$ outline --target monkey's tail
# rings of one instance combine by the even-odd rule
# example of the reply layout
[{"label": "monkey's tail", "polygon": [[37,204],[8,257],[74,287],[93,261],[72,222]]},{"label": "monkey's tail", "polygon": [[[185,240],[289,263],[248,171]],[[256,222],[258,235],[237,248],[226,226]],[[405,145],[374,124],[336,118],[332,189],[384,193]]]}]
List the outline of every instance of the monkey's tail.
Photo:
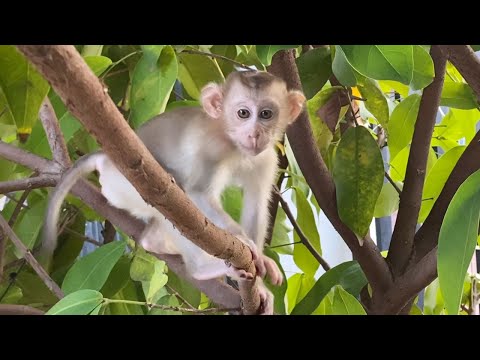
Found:
[{"label": "monkey's tail", "polygon": [[50,258],[57,246],[57,225],[62,204],[65,198],[71,189],[79,179],[84,177],[97,169],[97,163],[101,158],[107,156],[101,152],[97,152],[83,157],[79,160],[67,171],[66,171],[61,180],[56,187],[50,198],[46,215],[43,232],[43,241],[39,252],[39,256],[46,260]]}]

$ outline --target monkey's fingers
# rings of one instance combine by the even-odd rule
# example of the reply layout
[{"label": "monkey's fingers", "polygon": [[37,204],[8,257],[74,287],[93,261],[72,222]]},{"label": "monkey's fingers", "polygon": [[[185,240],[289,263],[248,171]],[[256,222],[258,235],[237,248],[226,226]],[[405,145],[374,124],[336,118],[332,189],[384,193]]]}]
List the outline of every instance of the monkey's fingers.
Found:
[{"label": "monkey's fingers", "polygon": [[255,266],[257,271],[257,275],[263,278],[266,276],[267,272],[267,267],[266,269],[264,258],[266,257],[263,255],[255,261]]},{"label": "monkey's fingers", "polygon": [[264,261],[267,272],[270,278],[271,283],[276,286],[280,286],[283,282],[283,275],[276,263],[276,262],[269,258],[265,256],[264,257]]}]

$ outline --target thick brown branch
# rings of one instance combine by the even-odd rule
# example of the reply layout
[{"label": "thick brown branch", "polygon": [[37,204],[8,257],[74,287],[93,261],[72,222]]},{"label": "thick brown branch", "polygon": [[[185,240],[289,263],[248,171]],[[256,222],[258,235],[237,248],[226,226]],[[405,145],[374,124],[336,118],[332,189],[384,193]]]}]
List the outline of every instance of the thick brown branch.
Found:
[{"label": "thick brown branch", "polygon": [[0,304],[0,315],[43,315],[44,313],[43,311],[29,306],[23,305],[4,304]]},{"label": "thick brown branch", "polygon": [[421,205],[421,198],[424,184],[428,155],[441,95],[446,67],[446,58],[438,46],[432,45],[430,52],[434,63],[435,77],[432,83],[423,90],[411,145],[403,190],[401,194],[398,215],[387,259],[390,263],[392,271],[394,276],[399,276],[407,266],[412,254],[418,216]]},{"label": "thick brown branch", "polygon": [[6,220],[0,215],[0,227],[2,227],[4,234],[10,238],[10,239],[25,259],[30,265],[45,284],[60,300],[64,295],[62,291],[59,287],[51,278],[48,274],[41,266],[33,256],[30,251],[16,235],[8,224]]},{"label": "thick brown branch", "polygon": [[[269,245],[272,239],[274,227],[278,209],[278,199],[274,196],[271,196],[269,204],[269,210],[268,208],[269,216],[269,225],[267,229],[267,233],[265,243]],[[288,160],[286,156],[282,154],[279,150],[277,154],[278,158],[279,169],[287,169],[288,165]],[[276,185],[279,190],[285,177],[285,173],[281,172],[278,176],[277,184]],[[272,188],[272,195],[274,194],[276,188]]]},{"label": "thick brown branch", "polygon": [[[307,112],[305,110],[287,132],[288,138],[303,174],[320,206],[334,227],[342,237],[360,264],[374,291],[385,289],[392,283],[390,272],[386,262],[381,255],[377,247],[368,236],[365,240],[363,246],[360,246],[356,236],[339,218],[337,206],[334,182],[318,150],[314,140]],[[285,80],[290,88],[301,89],[301,85],[296,66],[293,51],[285,50],[275,54],[269,71]]]},{"label": "thick brown branch", "polygon": [[323,268],[326,271],[330,270],[330,266],[323,258],[313,246],[310,241],[305,235],[295,219],[287,203],[283,198],[278,189],[274,189],[274,194],[276,198],[280,203],[288,218],[298,235],[302,244],[304,245],[320,264]]},{"label": "thick brown branch", "polygon": [[[89,68],[73,46],[47,45],[35,46],[23,45],[17,47],[35,66],[38,70],[50,83],[72,114],[76,116],[98,141],[107,155],[111,158],[119,169],[140,193],[145,201],[159,210],[189,239],[208,253],[228,261],[238,268],[246,270],[253,274],[257,274],[250,249],[242,242],[224,230],[217,227],[201,213],[158,163],[129,126],[97,78]],[[245,313],[250,314],[256,313],[260,306],[260,297],[254,280],[250,282],[242,282],[241,291]]]},{"label": "thick brown branch", "polygon": [[59,176],[50,174],[48,175],[43,175],[36,177],[32,177],[16,180],[0,182],[0,194],[4,194],[15,191],[48,187],[54,186],[58,180]]},{"label": "thick brown branch", "polygon": [[[144,228],[144,223],[139,220],[134,218],[124,211],[110,206],[98,189],[86,180],[80,180],[72,189],[72,193],[94,209],[98,213],[102,216],[108,219],[125,233],[135,239],[139,238]],[[161,256],[153,254],[162,260],[166,261],[169,268],[181,277],[189,281],[196,287],[203,292],[215,303],[221,306],[231,308],[235,308],[240,306],[240,297],[238,292],[230,286],[223,282],[218,280],[201,281],[193,279],[188,276],[185,268],[179,256]],[[4,146],[0,146],[0,156],[4,156],[4,154],[15,154],[9,159],[15,162],[19,159],[37,169],[38,171],[43,172],[52,168],[59,168],[53,162],[15,147],[11,145],[3,143]],[[34,164],[43,164],[46,168],[38,167]]]},{"label": "thick brown branch", "polygon": [[480,101],[480,60],[469,45],[443,45],[439,47],[447,55],[449,60],[457,69],[476,94],[478,100]]},{"label": "thick brown branch", "polygon": [[47,96],[44,100],[40,109],[39,116],[47,136],[47,138],[53,157],[54,161],[65,167],[69,167],[71,164],[71,162],[62,132],[60,128],[59,123],[54,110],[48,97]]}]

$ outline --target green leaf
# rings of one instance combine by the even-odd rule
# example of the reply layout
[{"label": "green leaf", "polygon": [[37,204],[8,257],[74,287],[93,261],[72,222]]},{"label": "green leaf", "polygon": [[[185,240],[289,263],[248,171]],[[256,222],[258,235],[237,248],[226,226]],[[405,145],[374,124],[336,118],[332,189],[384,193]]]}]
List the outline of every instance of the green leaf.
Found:
[{"label": "green leaf", "polygon": [[332,69],[333,73],[337,79],[341,84],[345,86],[352,87],[357,84],[357,78],[360,74],[353,68],[349,61],[346,57],[344,52],[340,46],[336,45],[335,50],[334,58],[332,64]]},{"label": "green leaf", "polygon": [[265,71],[265,67],[258,57],[256,50],[256,47],[254,46],[249,45],[248,48],[249,49],[238,51],[238,47],[237,45],[237,50],[238,54],[235,60],[245,65],[250,66],[254,66],[256,69]]},{"label": "green leaf", "polygon": [[86,220],[82,213],[78,213],[75,217],[73,224],[69,225],[68,228],[76,232],[78,234],[74,234],[68,231],[63,232],[58,238],[58,244],[55,250],[53,259],[52,272],[54,272],[58,270],[72,265],[79,255],[83,247],[85,239],[81,234],[85,234],[85,224]]},{"label": "green leaf", "polygon": [[[43,224],[45,214],[45,210],[47,206],[47,200],[46,198],[32,205],[30,209],[22,210],[24,213],[22,217],[16,222],[13,228],[14,231],[19,238],[28,249],[32,249],[38,237],[41,228]],[[15,253],[18,258],[22,257],[22,253],[17,249],[15,247]]]},{"label": "green leaf", "polygon": [[[143,295],[143,291],[140,284],[129,280],[124,288],[123,288],[119,292],[110,298],[120,300],[145,301]],[[115,315],[144,315],[146,311],[144,306],[122,303],[109,303],[108,306],[108,310],[110,314]]]},{"label": "green leaf", "polygon": [[446,308],[449,314],[457,314],[459,310],[465,276],[475,250],[478,233],[480,216],[480,169],[467,178],[454,195],[446,212],[440,231],[438,245],[438,262],[437,266],[440,285]]},{"label": "green leaf", "polygon": [[98,315],[100,314],[100,310],[102,310],[103,304],[101,304],[99,305],[91,311],[88,315]]},{"label": "green leaf", "polygon": [[21,303],[26,304],[38,303],[47,304],[54,304],[58,299],[46,286],[43,281],[36,273],[32,273],[24,269],[18,273],[16,280],[16,284],[22,289],[23,297],[21,300]]},{"label": "green leaf", "polygon": [[[269,288],[272,293],[274,297],[274,313],[281,315],[286,315],[285,300],[285,296],[287,289],[287,281],[284,281],[281,286],[275,286],[271,285],[268,276],[265,280],[265,285]],[[269,248],[264,248],[264,254],[274,260],[277,264],[279,268],[282,273],[284,280],[287,278],[284,272],[281,264],[279,255]]]},{"label": "green leaf", "polygon": [[93,311],[95,308],[103,302],[103,297],[101,293],[97,291],[88,289],[84,289],[72,293],[66,296],[62,299],[49,310],[45,315],[86,315]]},{"label": "green leaf", "polygon": [[112,297],[124,288],[130,279],[130,271],[131,259],[127,256],[123,255],[118,261],[113,268],[103,286],[100,291],[105,297],[110,298]]},{"label": "green leaf", "polygon": [[180,294],[180,296],[184,299],[190,304],[195,307],[197,307],[200,305],[201,297],[201,292],[187,281],[183,279],[176,275],[173,271],[168,271],[168,287],[173,289]]},{"label": "green leaf", "polygon": [[395,108],[391,115],[388,127],[388,143],[391,159],[394,159],[397,154],[411,142],[419,109],[421,96],[417,94],[412,94],[405,99],[399,104]]},{"label": "green leaf", "polygon": [[[177,307],[180,305],[178,299],[173,295],[162,296],[158,301],[157,304],[162,305],[170,306],[173,307]],[[165,310],[158,308],[152,308],[148,313],[148,315],[182,315],[182,312],[170,310]]]},{"label": "green leaf", "polygon": [[41,103],[47,94],[49,89],[49,84],[35,69],[15,47],[11,45],[0,45],[0,112],[5,109],[2,122],[7,124],[15,123],[19,135],[23,142],[31,132],[33,126],[37,119]]},{"label": "green leaf", "polygon": [[361,126],[353,128],[349,128],[343,135],[336,152],[334,160],[333,175],[336,187],[336,194],[340,217],[345,224],[361,238],[365,237],[369,229],[371,223],[376,202],[381,191],[384,177],[384,167],[382,157],[377,144],[368,130]]},{"label": "green leaf", "polygon": [[322,90],[311,99],[307,101],[307,109],[314,137],[317,145],[324,159],[327,158],[327,152],[333,138],[333,135],[326,123],[320,116],[318,112],[336,92],[343,89],[342,87],[336,86]]},{"label": "green leaf", "polygon": [[328,80],[332,73],[332,65],[331,56],[329,48],[322,48],[324,47],[311,50],[301,55],[296,61],[304,93],[308,100],[311,98],[319,91],[320,91]]},{"label": "green leaf", "polygon": [[476,109],[468,110],[450,109],[446,116],[442,119],[441,123],[435,126],[432,138],[432,146],[441,146],[444,151],[447,151],[454,147],[458,146],[458,140],[465,139],[465,143],[468,145],[475,135],[476,131],[476,125],[480,117],[480,112]]},{"label": "green leaf", "polygon": [[132,80],[132,86],[130,94],[130,106],[131,108],[130,119],[134,127],[137,128],[146,121],[165,111],[166,106],[178,74],[178,66],[175,52],[171,46],[156,45],[154,46],[143,46],[143,55],[134,70]]},{"label": "green leaf", "polygon": [[165,110],[167,112],[172,110],[176,108],[183,107],[196,107],[200,106],[200,102],[196,100],[180,100],[178,101],[173,101],[169,103],[168,104]]},{"label": "green leaf", "polygon": [[[23,297],[23,293],[21,288],[13,285],[10,288],[8,284],[0,284],[0,295],[4,295],[2,299],[0,301],[1,304],[17,304],[19,300]],[[9,287],[7,294],[6,292],[8,287]]]},{"label": "green leaf", "polygon": [[[384,182],[379,196],[375,205],[374,214],[372,215],[376,218],[379,218],[391,215],[398,209],[399,203],[399,195],[398,193],[390,182]],[[401,183],[400,186],[401,189]]]},{"label": "green leaf", "polygon": [[434,165],[426,178],[422,198],[422,202],[418,222],[423,223],[429,214],[433,206],[441,192],[451,172],[466,148],[465,146],[457,146],[447,152],[439,158],[435,165]]},{"label": "green leaf", "polygon": [[[405,178],[407,163],[409,157],[410,145],[401,150],[391,161],[390,166],[390,173],[391,177],[394,181],[403,182]],[[430,148],[427,160],[426,178],[427,177],[431,169],[435,164],[437,160],[437,156],[432,148]]]},{"label": "green leaf", "polygon": [[410,311],[409,315],[423,315],[422,311],[421,310],[418,306],[419,305],[414,304],[413,305]]},{"label": "green leaf", "polygon": [[286,215],[284,211],[281,207],[278,207],[272,235],[272,239],[270,245],[271,249],[277,253],[282,254],[293,255],[293,245],[286,245],[291,243],[289,235],[293,228],[286,223]]},{"label": "green leaf", "polygon": [[389,93],[392,91],[394,91],[400,94],[403,99],[407,98],[409,93],[409,86],[396,81],[383,80],[377,82],[381,90],[385,93]]},{"label": "green leaf", "polygon": [[[321,254],[320,237],[317,228],[314,215],[310,204],[302,191],[298,188],[294,187],[296,198],[297,215],[296,219],[297,223],[314,248]],[[309,275],[313,276],[319,267],[319,263],[306,247],[300,243],[296,243],[294,246],[293,258],[296,265],[304,272]],[[294,242],[299,242],[300,239],[296,231],[294,234]]]},{"label": "green leaf", "polygon": [[419,90],[424,88],[430,84],[433,80],[434,76],[434,66],[433,61],[431,57],[427,51],[423,47],[418,45],[413,45],[413,61],[414,65],[413,70],[413,77],[411,83],[411,88],[414,90]]},{"label": "green leaf", "polygon": [[363,75],[378,80],[395,80],[407,85],[412,81],[414,64],[413,49],[413,45],[340,45],[347,59],[354,69]]},{"label": "green leaf", "polygon": [[350,261],[341,264],[331,269],[322,275],[308,293],[301,301],[297,301],[297,304],[291,313],[292,315],[311,314],[318,306],[331,289],[336,285],[340,285],[353,296],[358,296],[361,290],[367,283],[366,277],[357,261]]},{"label": "green leaf", "polygon": [[[212,53],[224,56],[229,59],[234,60],[237,55],[237,49],[235,45],[213,45],[210,49],[211,53]],[[217,59],[218,64],[223,74],[226,75],[230,73],[234,70],[234,63],[218,58]]]},{"label": "green leaf", "polygon": [[94,73],[97,76],[101,75],[112,63],[112,60],[107,57],[103,56],[89,56],[91,55],[84,57],[84,59],[87,64]]},{"label": "green leaf", "polygon": [[468,84],[463,83],[449,82],[445,82],[443,88],[441,95],[440,104],[441,106],[445,106],[455,108],[468,110],[469,109],[477,108],[479,104],[473,91]]},{"label": "green leaf", "polygon": [[315,281],[314,277],[306,274],[296,274],[288,279],[287,294],[288,309],[288,313],[291,313],[296,304],[300,302],[307,294],[314,285]]},{"label": "green leaf", "polygon": [[101,55],[104,45],[84,45],[82,50],[81,53],[83,57],[86,57],[97,56]]},{"label": "green leaf", "polygon": [[201,55],[181,53],[178,56],[178,75],[179,79],[189,96],[195,100],[199,100],[201,89],[210,82],[223,83],[225,79],[216,60],[212,59],[209,57]]},{"label": "green leaf", "polygon": [[100,290],[103,286],[108,278],[111,271],[124,252],[126,244],[124,241],[115,241],[109,244],[104,245],[87,255],[78,260],[71,268],[66,275],[61,289],[67,294],[83,289],[87,289]]},{"label": "green leaf", "polygon": [[160,260],[144,251],[143,249],[137,249],[135,256],[131,264],[130,271],[130,276],[133,280],[142,282],[142,286],[147,302],[151,303],[155,303],[158,298],[158,293],[168,281],[168,277],[165,273],[165,262]]},{"label": "green leaf", "polygon": [[332,306],[332,313],[336,315],[367,315],[363,307],[356,298],[343,289],[341,286],[337,285],[334,289],[334,296]]},{"label": "green leaf", "polygon": [[242,192],[241,188],[234,186],[230,186],[226,189],[225,189],[221,196],[222,205],[224,209],[236,222],[240,222],[240,219],[242,211],[242,196],[243,192]]},{"label": "green leaf", "polygon": [[265,66],[269,66],[271,63],[273,55],[274,55],[277,51],[295,48],[299,45],[256,45],[256,50],[258,57],[260,60]]},{"label": "green leaf", "polygon": [[439,281],[438,277],[425,289],[424,304],[424,311],[425,315],[438,315],[444,313],[444,302],[442,294],[440,290]]},{"label": "green leaf", "polygon": [[388,106],[387,101],[376,81],[368,78],[364,78],[363,83],[358,85],[357,87],[362,97],[366,99],[364,103],[366,108],[377,120],[385,129],[389,121],[389,110]]}]

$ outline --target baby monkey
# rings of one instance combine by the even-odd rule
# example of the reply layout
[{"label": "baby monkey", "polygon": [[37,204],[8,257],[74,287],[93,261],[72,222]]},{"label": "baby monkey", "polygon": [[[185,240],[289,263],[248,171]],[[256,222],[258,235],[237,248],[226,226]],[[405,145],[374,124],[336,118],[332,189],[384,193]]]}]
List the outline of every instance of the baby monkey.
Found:
[{"label": "baby monkey", "polygon": [[[283,276],[275,262],[262,253],[268,225],[268,206],[272,187],[278,168],[275,143],[283,138],[287,126],[296,120],[303,108],[306,98],[300,91],[288,90],[285,81],[264,71],[243,71],[231,73],[223,84],[210,83],[201,90],[201,107],[181,107],[157,116],[140,127],[136,133],[162,167],[173,176],[177,183],[201,211],[216,225],[230,232],[251,248],[258,275],[263,278],[267,273],[273,285],[281,285]],[[160,254],[180,254],[190,275],[196,279],[203,280],[227,276],[240,281],[252,279],[252,274],[228,265],[222,260],[207,253],[187,239],[157,210],[146,202],[103,152],[98,152],[82,158],[67,172],[53,193],[49,206],[45,227],[44,247],[47,253],[52,253],[56,246],[57,224],[62,201],[78,179],[97,169],[103,194],[111,205],[124,210],[148,223],[139,241],[145,250]],[[223,190],[230,185],[237,185],[243,189],[243,208],[240,225],[223,210],[220,199]],[[264,313],[273,313],[273,297],[260,280],[259,287]]]}]

